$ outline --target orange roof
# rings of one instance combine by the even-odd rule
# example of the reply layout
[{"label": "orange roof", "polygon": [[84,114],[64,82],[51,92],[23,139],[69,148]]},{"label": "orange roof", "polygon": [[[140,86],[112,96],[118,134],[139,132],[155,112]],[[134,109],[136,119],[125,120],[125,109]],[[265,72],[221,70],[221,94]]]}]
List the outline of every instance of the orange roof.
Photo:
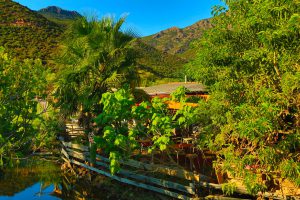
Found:
[{"label": "orange roof", "polygon": [[178,102],[172,101],[167,101],[166,103],[168,104],[168,108],[170,109],[174,109],[176,110],[180,109],[185,105],[193,107],[197,107],[199,105],[196,103],[188,103],[182,104]]}]

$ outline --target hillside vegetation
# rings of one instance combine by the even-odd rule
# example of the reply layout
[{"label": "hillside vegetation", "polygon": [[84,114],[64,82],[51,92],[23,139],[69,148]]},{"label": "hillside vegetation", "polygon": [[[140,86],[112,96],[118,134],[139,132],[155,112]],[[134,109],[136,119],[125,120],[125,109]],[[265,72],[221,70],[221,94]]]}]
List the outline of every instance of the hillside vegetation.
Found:
[{"label": "hillside vegetation", "polygon": [[192,25],[182,29],[174,27],[168,29],[152,35],[140,38],[136,45],[140,52],[140,56],[138,60],[140,71],[144,80],[143,83],[145,85],[153,84],[176,81],[183,81],[186,74],[184,65],[196,57],[196,48],[193,47],[192,43],[197,40],[201,38],[205,30],[212,28],[212,25],[209,19],[203,19]]},{"label": "hillside vegetation", "polygon": [[68,26],[77,18],[83,16],[79,14],[79,13],[75,11],[71,11],[65,10],[56,6],[50,6],[46,8],[44,8],[39,10],[38,13],[42,15],[49,20],[60,25],[61,25],[66,28]]},{"label": "hillside vegetation", "polygon": [[142,41],[147,44],[165,53],[179,56],[185,59],[192,59],[195,55],[196,50],[191,48],[191,42],[202,37],[204,31],[213,27],[209,19],[203,19],[192,25],[181,29],[177,27],[173,27],[162,31],[158,33],[142,38]]},{"label": "hillside vegetation", "polygon": [[142,79],[142,85],[148,85],[152,83],[159,81],[157,80],[166,81],[179,80],[184,78],[183,71],[183,67],[187,62],[187,60],[183,59],[178,56],[165,53],[145,43],[144,43],[142,39],[138,39],[133,45],[137,52],[138,52],[137,61],[139,72]]},{"label": "hillside vegetation", "polygon": [[78,12],[74,11],[70,11],[62,9],[56,6],[49,6],[49,7],[41,9],[38,12],[41,14],[46,14],[53,17],[53,18],[64,19],[75,19],[82,16]]},{"label": "hillside vegetation", "polygon": [[[61,37],[67,28],[81,15],[74,11],[65,10],[55,6],[51,6],[37,11],[33,11],[17,3],[10,0],[1,0],[0,5],[0,10],[5,12],[0,12],[0,46],[3,46],[10,55],[21,60],[27,58],[40,58],[46,63],[51,63],[51,59],[56,48],[61,41]],[[203,31],[211,26],[209,20],[203,20],[195,24],[184,29],[172,28],[150,36],[138,39],[132,44],[138,53],[137,65],[138,67],[142,85],[154,84],[158,82],[178,81],[184,79],[184,66],[194,55],[194,50],[190,48],[191,41],[201,36]]]},{"label": "hillside vegetation", "polygon": [[30,58],[40,58],[44,61],[48,61],[53,53],[55,48],[58,44],[58,39],[61,35],[62,31],[61,27],[54,23],[48,20],[39,14],[21,5],[10,0],[0,0],[0,31],[1,35],[0,40],[0,46],[4,46],[11,56],[21,59]]}]

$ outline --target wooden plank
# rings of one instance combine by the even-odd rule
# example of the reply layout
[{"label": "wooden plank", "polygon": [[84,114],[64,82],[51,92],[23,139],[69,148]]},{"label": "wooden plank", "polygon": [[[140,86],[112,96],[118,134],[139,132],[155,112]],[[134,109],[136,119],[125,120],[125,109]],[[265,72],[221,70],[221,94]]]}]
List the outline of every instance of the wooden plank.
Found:
[{"label": "wooden plank", "polygon": [[66,129],[77,130],[84,130],[84,128],[83,127],[75,126],[71,126],[73,127],[66,126]]},{"label": "wooden plank", "polygon": [[79,134],[85,134],[85,131],[82,129],[76,129],[78,130],[70,129],[66,129],[66,132],[69,134],[79,133],[77,134],[81,133]]},{"label": "wooden plank", "polygon": [[[156,185],[160,186],[177,190],[183,192],[195,195],[195,192],[194,188],[189,186],[185,186],[180,184],[169,181],[164,180],[151,177],[139,174],[137,174],[127,170],[121,169],[118,173],[125,176],[141,181],[149,182]],[[79,159],[83,161],[87,161],[88,160],[85,154],[79,153],[80,152],[71,151],[73,152],[69,152],[70,156]],[[106,168],[109,169],[109,164],[102,162],[96,161],[97,166],[98,165]]]},{"label": "wooden plank", "polygon": [[[66,158],[70,159],[69,155],[70,156],[80,159],[84,161],[88,159],[88,153],[84,152],[83,153],[77,152],[71,149],[68,149],[68,154],[65,149],[62,149],[61,152]],[[129,166],[141,169],[147,169],[149,164],[142,163],[137,161],[132,160],[130,160],[135,162],[130,163],[122,161],[120,162],[123,164],[125,164]],[[215,189],[222,190],[222,184],[217,184],[199,181],[197,185],[204,187],[213,188]],[[274,195],[273,193],[269,193],[265,192],[262,196],[266,198],[281,199],[283,199],[283,197],[279,195]],[[123,171],[123,175],[126,175],[130,177],[135,178],[132,176],[141,176],[135,179],[139,179],[137,180],[144,178],[143,175],[134,174],[134,173],[124,170]],[[249,194],[249,192],[245,190],[238,188],[237,187],[236,192],[242,194]],[[99,155],[97,155],[97,158],[105,162],[109,162],[109,159]],[[109,166],[108,164],[97,161],[96,164],[108,168]],[[153,181],[154,184],[158,183],[163,183],[161,179],[160,181]],[[183,186],[178,188],[185,188],[189,186],[186,186],[182,185]],[[164,185],[160,185],[168,188],[168,184]],[[170,188],[175,189],[182,191],[182,190],[181,190],[177,188],[170,187]],[[79,146],[84,147],[86,146],[79,145]],[[151,177],[145,177],[149,179]],[[175,183],[175,184],[180,185],[180,184]],[[80,149],[84,149],[86,148],[82,148]],[[68,142],[67,145],[69,145]],[[183,191],[183,192],[187,192],[185,191]],[[217,197],[220,198],[220,196]],[[192,188],[194,187],[189,187]]]},{"label": "wooden plank", "polygon": [[[173,182],[160,179],[143,175],[132,172],[127,170],[121,169],[118,173],[118,174],[141,181],[149,182],[150,183],[160,186],[168,188],[173,189],[190,194],[194,195],[195,193],[195,191],[193,187],[187,186]],[[96,164],[100,166],[105,167],[108,169],[109,169],[109,165],[105,163],[97,161],[96,160]]]},{"label": "wooden plank", "polygon": [[67,149],[69,156],[80,159],[81,160],[85,161],[89,161],[89,158],[87,153],[83,153],[77,152],[71,149]]},{"label": "wooden plank", "polygon": [[61,153],[62,151],[62,154],[66,157],[62,157],[62,158],[68,165],[68,166],[71,170],[73,174],[77,174],[76,173],[72,167],[70,163],[70,159],[68,154],[65,149],[62,148]]},{"label": "wooden plank", "polygon": [[65,149],[63,148],[62,148],[61,152],[69,161],[69,156]]},{"label": "wooden plank", "polygon": [[[199,182],[198,185],[204,187],[209,188],[213,188],[218,190],[222,190],[222,184],[217,184],[205,182]],[[250,194],[247,190],[237,187],[235,191],[236,193],[245,194],[249,195]]]},{"label": "wooden plank", "polygon": [[195,191],[193,188],[193,187],[186,186],[173,182],[164,180],[151,177],[146,176],[133,173],[129,171],[123,170],[121,170],[120,173],[125,176],[136,179],[140,181],[150,182],[151,183],[160,186],[176,190],[186,193],[190,194],[195,195]]},{"label": "wooden plank", "polygon": [[67,158],[63,157],[62,158],[66,163],[70,163],[70,162]]},{"label": "wooden plank", "polygon": [[69,161],[75,164],[91,170],[96,172],[100,174],[111,178],[120,182],[135,186],[145,189],[153,191],[166,195],[170,196],[174,198],[185,200],[191,200],[193,199],[189,197],[184,195],[173,192],[163,189],[149,185],[124,178],[119,177],[114,175],[112,175],[109,173],[95,168],[79,162],[75,160],[72,159]]},{"label": "wooden plank", "polygon": [[65,126],[68,127],[79,127],[81,126],[77,123],[66,123]]},{"label": "wooden plank", "polygon": [[80,133],[84,134],[85,132],[82,130],[66,130],[66,132],[70,134],[73,133]]},{"label": "wooden plank", "polygon": [[68,136],[73,137],[71,136],[77,137],[81,137],[79,136],[84,137],[84,135],[82,134],[77,134],[71,133],[73,134],[68,134]]},{"label": "wooden plank", "polygon": [[[205,181],[211,181],[211,178],[201,174],[195,174],[191,172],[182,169],[172,168],[161,165],[148,164],[137,161],[130,159],[125,161],[121,159],[120,163],[129,166],[144,170],[153,171],[159,172],[170,176],[174,176],[180,178],[192,181],[198,181],[196,182]],[[84,151],[89,151],[88,147],[82,145],[69,143],[63,142],[64,145],[68,147],[78,149]],[[97,158],[106,162],[109,162],[109,159],[99,155],[96,155]]]},{"label": "wooden plank", "polygon": [[72,131],[84,131],[84,129],[79,127],[73,128],[66,127],[66,130],[67,132]]},{"label": "wooden plank", "polygon": [[[206,181],[210,181],[210,178],[204,175],[195,174],[182,169],[171,168],[164,166],[161,165],[147,164],[130,159],[125,161],[121,160],[120,163],[129,166],[134,167],[140,169],[159,172],[170,176],[174,176],[180,178],[192,181],[195,181],[200,182],[200,180]],[[99,155],[96,155],[96,157],[107,162],[109,162],[109,159]]]},{"label": "wooden plank", "polygon": [[78,144],[74,144],[70,142],[66,142],[62,141],[62,144],[66,147],[75,149],[83,151],[89,151],[89,148],[86,146]]}]

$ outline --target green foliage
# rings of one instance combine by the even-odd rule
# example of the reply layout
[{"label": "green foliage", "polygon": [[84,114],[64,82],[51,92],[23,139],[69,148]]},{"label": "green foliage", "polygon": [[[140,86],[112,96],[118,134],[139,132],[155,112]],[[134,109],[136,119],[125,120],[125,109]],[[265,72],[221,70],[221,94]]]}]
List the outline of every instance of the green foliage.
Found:
[{"label": "green foliage", "polygon": [[151,135],[153,143],[152,147],[150,148],[150,152],[157,148],[162,151],[166,150],[169,144],[171,144],[171,140],[170,138],[172,135],[173,129],[175,128],[174,124],[172,120],[172,116],[168,113],[167,106],[165,103],[166,99],[161,99],[157,97],[155,97],[152,101],[152,109],[153,107],[151,120],[149,126],[149,132]]},{"label": "green foliage", "polygon": [[156,82],[162,79],[167,79],[163,81],[168,81],[168,77],[169,79],[176,79],[183,78],[183,65],[188,62],[184,59],[183,59],[178,56],[166,53],[163,52],[147,44],[142,41],[144,39],[138,39],[132,44],[137,53],[137,63],[139,71],[140,76],[143,82],[140,84],[144,85],[148,85],[154,82]]},{"label": "green foliage", "polygon": [[282,175],[284,178],[288,178],[294,181],[296,185],[296,186],[300,187],[300,179],[299,175],[300,171],[300,162],[295,162],[295,161],[291,159],[292,160],[285,159],[281,164],[280,168],[283,173]]},{"label": "green foliage", "polygon": [[187,88],[183,87],[185,86],[181,86],[177,88],[171,95],[172,101],[180,102],[184,102],[186,98],[185,96],[186,92],[188,92]]},{"label": "green foliage", "polygon": [[[69,41],[71,36],[68,34],[64,35],[65,30],[71,27],[77,17],[79,17],[78,13],[74,13],[69,11],[63,11],[58,14],[47,9],[36,12],[29,9],[17,3],[10,0],[4,0],[0,2],[0,8],[3,12],[0,13],[0,46],[4,46],[10,55],[21,60],[28,58],[40,58],[43,62],[52,67],[58,67],[55,59],[60,46],[63,40]],[[144,86],[156,83],[163,83],[173,81],[178,81],[183,79],[183,67],[189,58],[194,54],[194,50],[187,50],[191,41],[199,36],[198,31],[202,35],[202,29],[206,29],[207,24],[204,27],[195,25],[195,27],[188,28],[181,37],[181,41],[176,45],[175,50],[179,52],[183,49],[185,52],[179,56],[169,52],[165,52],[161,46],[152,45],[151,37],[146,37],[138,39],[131,43],[131,47],[135,50],[134,56],[137,58],[135,66],[138,67],[139,76],[142,80],[140,84]],[[164,36],[163,46],[167,47],[170,42],[166,43],[167,40]],[[176,35],[172,35],[171,38],[175,42]],[[80,47],[79,39],[77,44],[74,48]],[[71,13],[70,16],[64,14]]]},{"label": "green foliage", "polygon": [[54,23],[59,25],[64,29],[66,29],[74,22],[75,18],[68,18],[60,17],[60,15],[58,16],[54,14],[54,16],[52,13],[42,12],[38,12],[42,15],[47,19],[50,21],[54,22]]},{"label": "green foliage", "polygon": [[50,61],[57,48],[59,39],[62,32],[62,28],[58,25],[54,23],[49,21],[45,18],[37,13],[32,11],[25,7],[17,3],[10,0],[2,0],[0,3],[0,30],[1,34],[0,39],[0,46],[4,46],[9,54],[15,58],[22,60],[28,58],[38,58],[45,62],[53,64]]},{"label": "green foliage", "polygon": [[[120,167],[120,159],[125,159],[132,155],[132,152],[140,147],[139,140],[147,139],[151,139],[152,145],[149,149],[150,152],[156,149],[162,151],[166,151],[172,142],[171,137],[175,128],[178,127],[189,127],[197,119],[195,116],[196,112],[190,106],[183,106],[183,110],[178,110],[174,118],[167,108],[166,101],[171,100],[156,98],[152,99],[151,103],[147,102],[141,102],[139,105],[135,105],[135,100],[128,89],[121,89],[113,93],[106,93],[102,95],[101,103],[103,106],[103,111],[95,120],[99,128],[99,134],[94,139],[97,145],[105,151],[109,155],[110,161],[110,169],[112,174],[116,173]],[[185,89],[179,88],[176,94],[182,96]],[[182,97],[181,100],[183,105],[185,104],[186,99]]]},{"label": "green foliage", "polygon": [[300,145],[300,125],[299,116],[300,112],[299,75],[300,71],[299,62],[299,34],[300,30],[299,23],[299,2],[295,1],[258,0],[246,1],[225,1],[228,9],[216,6],[214,10],[215,17],[212,21],[214,28],[206,32],[204,38],[198,42],[198,54],[196,60],[189,64],[190,75],[209,86],[211,95],[208,102],[201,102],[199,109],[201,132],[199,143],[200,147],[207,147],[215,151],[218,155],[218,160],[216,165],[224,171],[230,171],[236,177],[242,178],[249,191],[253,193],[266,189],[266,185],[255,175],[261,173],[272,178],[277,174],[298,184],[300,175],[299,170],[291,170],[291,166],[297,168],[300,162],[298,152]]},{"label": "green foliage", "polygon": [[192,25],[181,29],[176,27],[169,28],[153,35],[147,36],[141,39],[143,42],[163,52],[171,55],[175,55],[180,58],[180,57],[185,60],[189,60],[195,57],[195,49],[191,48],[191,42],[202,37],[203,32],[211,27],[210,19],[205,19],[199,21]]},{"label": "green foliage", "polygon": [[184,77],[184,65],[195,57],[196,51],[192,44],[194,40],[202,37],[204,31],[212,27],[209,19],[205,19],[185,28],[180,29],[176,27],[161,31],[153,35],[148,36],[140,38],[135,44],[135,48],[138,49],[139,55],[137,62],[139,66],[141,78],[143,80],[142,85],[144,86],[148,86],[152,84],[163,83],[175,81],[183,81]]},{"label": "green foliage", "polygon": [[33,61],[31,60],[26,60],[23,62],[12,60],[4,53],[3,49],[0,49],[0,122],[1,120],[0,129],[0,162],[11,160],[12,157],[17,156],[22,152],[27,152],[33,149],[34,143],[33,141],[38,141],[40,128],[36,124],[37,120],[43,121],[43,113],[38,110],[38,98],[46,98],[46,90],[47,82],[45,77],[47,72],[42,65],[40,60]]},{"label": "green foliage", "polygon": [[101,114],[94,120],[100,127],[102,131],[102,136],[95,136],[95,141],[99,147],[104,149],[108,154],[109,152],[111,174],[113,174],[118,171],[120,166],[119,162],[120,158],[124,158],[128,157],[133,150],[137,148],[137,144],[134,139],[141,133],[138,128],[132,128],[133,124],[133,120],[131,116],[131,112],[137,114],[136,110],[141,110],[141,108],[131,107],[134,105],[134,101],[128,90],[121,89],[113,93],[106,93],[102,95],[101,103],[103,104],[103,110]]},{"label": "green foliage", "polygon": [[237,187],[235,183],[226,183],[222,184],[222,192],[223,190],[226,195],[231,195],[235,192]]},{"label": "green foliage", "polygon": [[60,106],[60,110],[65,114],[71,114],[83,110],[83,112],[98,113],[102,109],[98,106],[103,93],[114,88],[118,88],[127,82],[134,85],[137,78],[134,65],[135,61],[135,57],[134,52],[130,46],[131,43],[134,38],[132,34],[121,32],[121,27],[125,21],[124,17],[115,22],[113,18],[104,18],[100,21],[95,18],[79,18],[70,28],[67,33],[67,39],[65,42],[62,55],[60,60],[61,68],[59,72],[58,85],[56,91],[56,95],[59,100],[58,106]]}]

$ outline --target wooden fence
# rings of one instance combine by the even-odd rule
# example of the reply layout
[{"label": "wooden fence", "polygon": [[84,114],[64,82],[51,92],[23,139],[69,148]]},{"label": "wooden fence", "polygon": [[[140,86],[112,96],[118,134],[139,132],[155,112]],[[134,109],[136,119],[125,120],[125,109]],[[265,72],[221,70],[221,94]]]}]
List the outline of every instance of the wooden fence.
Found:
[{"label": "wooden fence", "polygon": [[[75,144],[71,142],[65,142],[61,137],[62,147],[61,151],[63,160],[71,164],[71,163],[82,167],[123,183],[149,190],[178,199],[187,200],[192,200],[199,199],[198,196],[200,188],[209,188],[221,190],[223,185],[219,184],[210,183],[210,178],[204,175],[196,174],[186,170],[168,166],[155,164],[149,164],[131,159],[125,160],[121,160],[122,168],[117,174],[113,175],[109,172],[109,159],[96,153],[96,160],[95,165],[90,166],[89,147],[78,144]],[[67,132],[72,136],[76,136],[83,135],[83,129],[79,126],[67,124]],[[236,199],[236,198],[217,196],[209,196],[200,199]],[[269,198],[276,199],[282,199],[282,197],[275,196],[272,194],[266,193],[262,196]],[[237,192],[241,194],[249,194],[246,190],[237,188]],[[160,176],[156,177],[158,173]]]},{"label": "wooden fence", "polygon": [[158,178],[152,177],[148,174],[138,173],[134,170],[122,169],[115,175],[111,175],[109,171],[109,159],[104,157],[100,155],[96,155],[96,166],[91,166],[87,164],[90,161],[89,156],[88,147],[76,144],[74,144],[62,141],[63,147],[61,152],[65,161],[85,168],[111,178],[120,182],[135,186],[170,196],[174,198],[188,200],[193,199],[196,195],[196,189],[193,181],[197,180],[202,177],[193,174],[184,170],[177,170],[170,168],[163,167],[158,165],[154,165],[143,163],[138,161],[132,160],[120,161],[125,168],[127,166],[132,169],[134,168],[140,171],[149,171],[154,172],[161,173],[167,176],[171,176],[184,179],[191,182],[189,185],[185,185],[181,184],[171,181],[165,180]]},{"label": "wooden fence", "polygon": [[74,138],[78,137],[79,136],[83,136],[84,134],[84,130],[82,126],[81,128],[78,124],[74,123],[67,123],[66,126],[66,132],[67,132],[69,137]]}]

